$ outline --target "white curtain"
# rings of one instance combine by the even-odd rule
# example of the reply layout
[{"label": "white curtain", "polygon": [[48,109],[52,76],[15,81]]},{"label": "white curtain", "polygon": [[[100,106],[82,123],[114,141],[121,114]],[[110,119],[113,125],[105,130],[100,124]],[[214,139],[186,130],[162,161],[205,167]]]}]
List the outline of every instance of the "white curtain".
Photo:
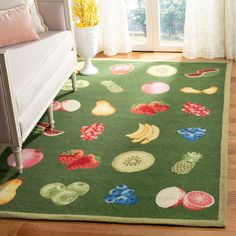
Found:
[{"label": "white curtain", "polygon": [[125,0],[100,0],[98,1],[100,8],[101,25],[101,29],[100,42],[99,51],[103,51],[105,55],[110,56],[116,55],[118,53],[127,53],[132,51],[132,47],[129,35],[128,28],[128,24],[126,8]]},{"label": "white curtain", "polygon": [[184,56],[188,58],[194,58],[199,57],[210,58],[225,57],[229,59],[236,59],[236,0],[186,0],[186,18],[185,23],[184,46]]}]

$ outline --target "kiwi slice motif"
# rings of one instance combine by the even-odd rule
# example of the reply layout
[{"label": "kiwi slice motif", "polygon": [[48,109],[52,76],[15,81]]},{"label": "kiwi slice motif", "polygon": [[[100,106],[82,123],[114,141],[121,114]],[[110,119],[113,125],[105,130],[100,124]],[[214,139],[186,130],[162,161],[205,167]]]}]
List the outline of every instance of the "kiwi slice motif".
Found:
[{"label": "kiwi slice motif", "polygon": [[50,199],[57,193],[65,189],[66,189],[65,185],[60,183],[50,183],[52,184],[48,184],[41,188],[40,193],[41,196],[45,198]]},{"label": "kiwi slice motif", "polygon": [[131,151],[127,152],[120,154],[113,159],[112,164],[111,164],[114,169],[120,172],[124,172],[129,173],[142,171],[146,169],[147,169],[153,165],[155,161],[155,157],[151,154],[143,151]]},{"label": "kiwi slice motif", "polygon": [[89,191],[89,187],[90,188],[88,184],[83,182],[75,182],[67,186],[67,189],[70,190],[75,191],[79,197],[80,196],[84,195]]},{"label": "kiwi slice motif", "polygon": [[70,190],[63,190],[59,192],[57,192],[57,193],[53,195],[52,199],[51,199],[54,204],[57,205],[65,205],[69,204],[78,198],[78,194],[74,191]]},{"label": "kiwi slice motif", "polygon": [[83,88],[88,87],[90,83],[86,80],[78,80],[77,83],[77,87],[79,88]]}]

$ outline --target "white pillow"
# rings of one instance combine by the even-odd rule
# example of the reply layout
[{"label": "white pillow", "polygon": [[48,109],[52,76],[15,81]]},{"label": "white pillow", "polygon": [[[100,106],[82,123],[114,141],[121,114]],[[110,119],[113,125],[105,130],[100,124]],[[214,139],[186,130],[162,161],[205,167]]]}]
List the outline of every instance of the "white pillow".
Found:
[{"label": "white pillow", "polygon": [[37,1],[33,0],[0,0],[0,10],[6,10],[17,6],[23,4],[29,4],[30,9],[32,18],[32,23],[35,30],[38,33],[44,32],[44,31],[48,30],[46,26],[43,22],[42,16],[40,15],[38,10]]}]

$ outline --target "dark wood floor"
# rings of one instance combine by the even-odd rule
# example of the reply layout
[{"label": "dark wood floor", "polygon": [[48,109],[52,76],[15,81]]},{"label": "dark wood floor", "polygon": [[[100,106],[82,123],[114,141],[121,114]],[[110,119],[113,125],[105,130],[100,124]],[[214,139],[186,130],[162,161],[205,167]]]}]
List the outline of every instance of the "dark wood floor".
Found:
[{"label": "dark wood floor", "polygon": [[[228,199],[227,222],[226,227],[222,229],[214,228],[205,228],[183,227],[164,226],[144,225],[135,225],[113,224],[97,223],[75,222],[58,222],[22,220],[10,220],[4,219],[0,220],[0,236],[118,236],[116,235],[125,236],[167,236],[171,235],[180,236],[236,236],[236,63],[233,63],[231,86],[231,98],[230,119],[228,153]],[[126,55],[120,55],[116,57],[121,58],[149,59],[153,58],[164,61],[164,60],[173,61],[185,61],[181,54],[177,53],[162,54],[156,53],[134,53]]]}]

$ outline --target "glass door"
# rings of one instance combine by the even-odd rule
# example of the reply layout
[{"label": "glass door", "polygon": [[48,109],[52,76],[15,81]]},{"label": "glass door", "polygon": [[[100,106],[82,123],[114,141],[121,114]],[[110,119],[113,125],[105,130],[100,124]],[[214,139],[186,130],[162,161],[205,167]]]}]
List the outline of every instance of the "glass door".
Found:
[{"label": "glass door", "polygon": [[126,0],[127,6],[127,11],[129,26],[129,30],[131,38],[133,45],[133,50],[144,51],[182,51],[183,39],[184,32],[185,10],[185,4],[186,0]]}]

